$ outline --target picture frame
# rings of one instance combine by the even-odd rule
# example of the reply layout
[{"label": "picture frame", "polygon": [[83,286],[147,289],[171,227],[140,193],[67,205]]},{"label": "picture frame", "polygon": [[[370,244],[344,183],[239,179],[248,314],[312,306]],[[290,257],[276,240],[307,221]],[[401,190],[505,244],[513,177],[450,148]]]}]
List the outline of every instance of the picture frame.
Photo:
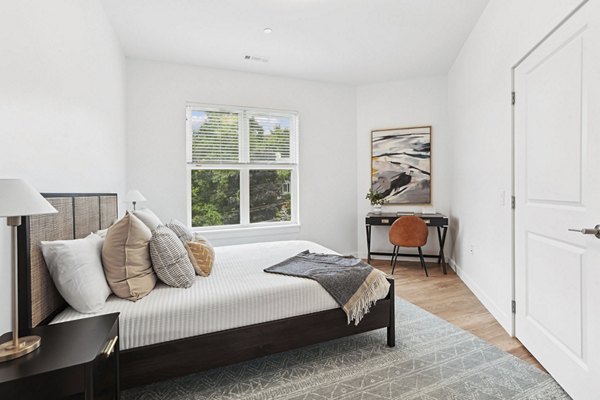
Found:
[{"label": "picture frame", "polygon": [[431,142],[432,126],[419,126],[415,127],[384,129],[371,131],[371,188],[374,192],[383,193],[387,204],[431,204]]}]

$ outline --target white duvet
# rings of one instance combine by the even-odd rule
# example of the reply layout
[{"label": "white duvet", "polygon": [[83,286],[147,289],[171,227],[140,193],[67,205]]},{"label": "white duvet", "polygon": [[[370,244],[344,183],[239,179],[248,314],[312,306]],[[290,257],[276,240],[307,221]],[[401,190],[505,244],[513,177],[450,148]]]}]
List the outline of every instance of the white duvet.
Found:
[{"label": "white duvet", "polygon": [[[173,288],[159,283],[153,291],[141,300],[134,302],[110,296],[100,314],[120,312],[120,343],[122,350],[259,323],[331,309],[339,307],[332,297],[315,281],[299,278],[265,273],[263,269],[305,250],[323,253],[336,253],[331,250],[310,241],[281,241],[219,247],[215,248],[216,256],[212,274],[207,278],[197,276],[194,285],[188,289]],[[71,307],[58,314],[53,323],[88,317],[93,314],[80,314]]]}]

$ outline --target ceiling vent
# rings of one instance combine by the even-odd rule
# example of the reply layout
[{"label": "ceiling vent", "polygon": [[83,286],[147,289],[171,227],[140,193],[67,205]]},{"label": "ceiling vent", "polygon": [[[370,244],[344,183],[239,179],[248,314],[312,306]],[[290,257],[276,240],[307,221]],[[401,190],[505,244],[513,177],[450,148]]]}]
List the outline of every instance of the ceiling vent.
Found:
[{"label": "ceiling vent", "polygon": [[250,61],[266,63],[269,61],[268,58],[261,56],[246,55],[245,54],[244,59]]}]

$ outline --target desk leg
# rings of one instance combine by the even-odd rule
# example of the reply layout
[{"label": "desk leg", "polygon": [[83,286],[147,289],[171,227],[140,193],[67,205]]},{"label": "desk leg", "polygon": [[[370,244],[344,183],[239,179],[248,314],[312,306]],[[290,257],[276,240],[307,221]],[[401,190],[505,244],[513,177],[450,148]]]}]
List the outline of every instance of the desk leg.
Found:
[{"label": "desk leg", "polygon": [[367,262],[370,263],[371,261],[371,226],[370,224],[366,224],[366,229],[367,249],[367,257],[368,255]]},{"label": "desk leg", "polygon": [[437,232],[439,248],[438,258],[437,263],[440,264],[442,263],[442,255],[443,253],[442,242],[441,227],[439,226],[436,227]]},{"label": "desk leg", "polygon": [[440,228],[438,225],[437,229],[439,245],[438,263],[441,263],[443,268],[443,273],[447,275],[447,267],[445,259],[444,248],[447,232],[448,227],[446,226]]}]

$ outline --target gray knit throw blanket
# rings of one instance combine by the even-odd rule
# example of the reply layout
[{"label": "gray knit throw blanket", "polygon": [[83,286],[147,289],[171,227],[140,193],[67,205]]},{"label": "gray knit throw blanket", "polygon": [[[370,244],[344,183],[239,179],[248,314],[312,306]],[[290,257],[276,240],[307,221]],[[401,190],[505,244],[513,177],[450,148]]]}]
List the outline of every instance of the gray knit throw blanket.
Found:
[{"label": "gray knit throw blanket", "polygon": [[286,260],[265,269],[265,272],[312,279],[316,281],[331,295],[344,311],[348,318],[348,325],[353,320],[356,326],[377,300],[384,298],[389,291],[390,284],[387,280],[385,274],[359,259],[351,256],[312,253],[307,250]]}]

